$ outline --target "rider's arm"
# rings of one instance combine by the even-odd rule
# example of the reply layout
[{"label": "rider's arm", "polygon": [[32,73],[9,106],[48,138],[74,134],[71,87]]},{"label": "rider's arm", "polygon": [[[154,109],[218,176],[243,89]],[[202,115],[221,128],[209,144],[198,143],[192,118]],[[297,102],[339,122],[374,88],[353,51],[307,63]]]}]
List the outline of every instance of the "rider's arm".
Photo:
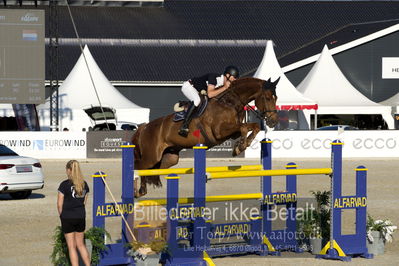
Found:
[{"label": "rider's arm", "polygon": [[230,82],[228,81],[221,87],[216,88],[215,85],[208,84],[208,97],[211,98],[212,98],[218,95],[224,91],[229,88],[230,84]]}]

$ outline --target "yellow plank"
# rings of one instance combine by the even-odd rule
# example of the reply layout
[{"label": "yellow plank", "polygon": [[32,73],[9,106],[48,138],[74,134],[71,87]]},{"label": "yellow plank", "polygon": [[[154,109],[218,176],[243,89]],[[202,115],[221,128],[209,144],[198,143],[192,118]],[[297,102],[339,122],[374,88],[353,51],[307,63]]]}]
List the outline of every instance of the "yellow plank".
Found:
[{"label": "yellow plank", "polygon": [[[179,174],[177,175],[186,174],[193,174],[194,172],[194,168],[172,168],[170,169],[158,169],[138,170],[136,171],[139,176],[165,175],[174,174]],[[236,166],[224,166],[208,167],[206,168],[206,172],[210,173],[215,172],[236,171],[244,171],[261,170],[263,169],[262,165],[240,165]]]},{"label": "yellow plank", "polygon": [[210,173],[207,177],[211,179],[234,178],[250,177],[265,176],[274,176],[297,175],[303,175],[326,174],[332,174],[332,168],[315,168],[313,169],[295,169],[273,170],[267,170],[251,171],[229,172],[220,172]]},{"label": "yellow plank", "polygon": [[[213,202],[228,201],[241,200],[258,199],[262,199],[263,196],[262,193],[251,193],[247,194],[224,195],[208,196],[206,198],[206,202]],[[166,199],[157,199],[153,200],[142,200],[138,201],[138,204],[144,206],[151,206],[166,205]],[[194,203],[194,198],[179,198],[179,204],[189,204]]]}]

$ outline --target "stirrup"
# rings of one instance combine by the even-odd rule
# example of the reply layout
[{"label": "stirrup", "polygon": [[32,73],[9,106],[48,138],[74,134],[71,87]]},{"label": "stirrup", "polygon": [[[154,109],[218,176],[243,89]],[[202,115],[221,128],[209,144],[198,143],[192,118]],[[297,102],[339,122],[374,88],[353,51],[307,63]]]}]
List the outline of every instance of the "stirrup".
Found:
[{"label": "stirrup", "polygon": [[189,132],[189,129],[187,128],[181,128],[178,133],[180,135],[184,137],[187,137]]}]

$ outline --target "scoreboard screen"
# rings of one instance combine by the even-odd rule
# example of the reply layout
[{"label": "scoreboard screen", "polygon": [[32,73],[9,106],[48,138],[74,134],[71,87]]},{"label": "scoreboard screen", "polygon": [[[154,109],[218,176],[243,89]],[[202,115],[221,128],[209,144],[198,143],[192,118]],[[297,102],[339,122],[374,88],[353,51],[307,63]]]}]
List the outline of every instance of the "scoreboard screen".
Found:
[{"label": "scoreboard screen", "polygon": [[45,91],[45,87],[44,83],[45,77],[45,23],[44,10],[12,9],[0,9],[0,103],[27,104],[37,104],[44,103]]}]

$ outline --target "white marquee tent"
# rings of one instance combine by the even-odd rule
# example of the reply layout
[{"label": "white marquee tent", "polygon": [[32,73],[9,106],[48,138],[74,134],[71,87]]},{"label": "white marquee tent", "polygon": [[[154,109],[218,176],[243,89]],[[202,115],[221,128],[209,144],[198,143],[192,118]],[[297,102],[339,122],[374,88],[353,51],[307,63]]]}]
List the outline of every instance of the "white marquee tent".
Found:
[{"label": "white marquee tent", "polygon": [[328,49],[326,45],[325,45],[319,58],[303,81],[296,88],[306,96],[316,101],[319,107],[318,114],[381,114],[390,129],[394,129],[394,122],[390,107],[378,104],[370,100],[350,84],[337,65]]},{"label": "white marquee tent", "polygon": [[[265,52],[262,61],[254,75],[254,77],[266,80],[270,78],[273,81],[280,77],[280,80],[276,88],[276,93],[278,97],[277,101],[278,109],[281,110],[317,110],[317,105],[315,101],[310,99],[306,97],[296,89],[294,85],[290,82],[282,70],[280,65],[276,57],[273,46],[273,42],[270,40],[267,42]],[[309,129],[309,121],[305,121],[300,116],[298,121],[299,125],[299,129]]]},{"label": "white marquee tent", "polygon": [[[99,98],[103,107],[111,107],[115,109],[118,121],[138,123],[149,122],[149,109],[138,106],[124,96],[110,83],[96,63],[87,46],[85,46],[84,50],[74,67],[65,80],[59,88],[59,128],[67,128],[72,131],[80,131],[84,128],[87,128],[93,124],[90,118],[83,110],[92,106],[99,106]],[[50,130],[50,119],[49,98],[45,103],[37,106],[41,130]],[[98,98],[93,85],[93,81],[98,94]]]}]

